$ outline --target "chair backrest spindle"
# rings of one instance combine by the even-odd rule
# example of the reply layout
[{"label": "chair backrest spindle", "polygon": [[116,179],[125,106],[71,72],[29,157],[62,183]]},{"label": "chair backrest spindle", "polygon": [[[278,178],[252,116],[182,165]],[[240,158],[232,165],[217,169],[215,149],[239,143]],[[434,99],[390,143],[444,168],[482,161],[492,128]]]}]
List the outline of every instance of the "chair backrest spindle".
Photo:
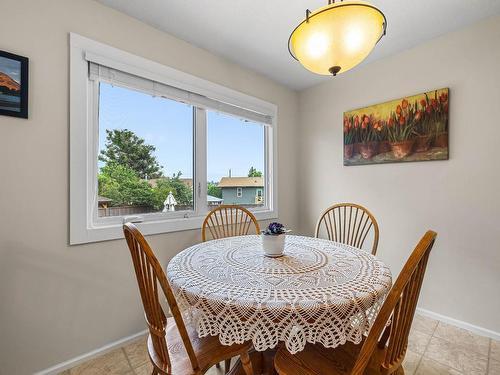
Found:
[{"label": "chair backrest spindle", "polygon": [[220,205],[209,212],[202,225],[202,240],[206,241],[210,239],[217,239],[236,236],[240,236],[249,234],[252,224],[254,225],[256,234],[260,234],[260,228],[256,218],[250,211],[243,207],[236,205]]},{"label": "chair backrest spindle", "polygon": [[316,225],[315,236],[320,237],[322,231],[329,240],[347,244],[358,248],[362,248],[369,233],[373,231],[373,242],[371,252],[374,256],[376,254],[379,237],[379,229],[378,224],[374,216],[364,207],[353,203],[341,203],[332,206],[325,210],[321,215]]}]

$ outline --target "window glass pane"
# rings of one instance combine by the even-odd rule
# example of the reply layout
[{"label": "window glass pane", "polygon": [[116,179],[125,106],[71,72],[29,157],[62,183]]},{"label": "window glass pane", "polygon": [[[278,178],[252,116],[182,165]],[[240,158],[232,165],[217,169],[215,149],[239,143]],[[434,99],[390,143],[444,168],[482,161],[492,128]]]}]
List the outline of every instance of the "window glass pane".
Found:
[{"label": "window glass pane", "polygon": [[99,136],[98,217],[132,215],[149,213],[193,210],[193,107],[176,101],[150,95],[101,82],[99,96]]},{"label": "window glass pane", "polygon": [[220,204],[237,204],[249,208],[261,207],[265,205],[265,185],[264,180],[265,168],[264,125],[212,111],[207,111],[207,132],[208,144],[207,148],[208,208],[211,209]]}]

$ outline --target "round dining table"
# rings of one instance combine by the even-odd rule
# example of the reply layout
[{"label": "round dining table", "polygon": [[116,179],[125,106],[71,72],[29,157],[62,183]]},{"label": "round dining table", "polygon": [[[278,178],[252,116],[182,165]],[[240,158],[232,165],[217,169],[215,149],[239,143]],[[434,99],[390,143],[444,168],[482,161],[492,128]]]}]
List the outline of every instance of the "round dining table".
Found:
[{"label": "round dining table", "polygon": [[223,346],[252,341],[255,351],[262,352],[275,348],[281,341],[292,354],[303,350],[307,343],[320,343],[326,347],[336,347],[349,341],[358,344],[369,330],[392,284],[391,272],[384,263],[366,251],[328,240],[286,234],[283,256],[275,258],[267,257],[264,252],[260,236],[249,235],[214,240],[194,245],[177,254],[168,264],[167,276],[179,306],[187,323],[195,326],[200,337],[217,335]]}]

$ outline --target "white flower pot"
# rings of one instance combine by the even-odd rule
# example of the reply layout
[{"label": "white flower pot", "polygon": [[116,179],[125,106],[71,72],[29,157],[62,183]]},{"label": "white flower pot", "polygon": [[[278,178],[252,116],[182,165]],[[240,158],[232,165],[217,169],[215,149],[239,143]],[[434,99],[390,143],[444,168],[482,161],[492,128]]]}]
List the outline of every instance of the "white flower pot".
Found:
[{"label": "white flower pot", "polygon": [[272,235],[261,234],[262,242],[262,247],[266,256],[271,257],[279,257],[283,255],[284,250],[285,240],[286,234]]}]

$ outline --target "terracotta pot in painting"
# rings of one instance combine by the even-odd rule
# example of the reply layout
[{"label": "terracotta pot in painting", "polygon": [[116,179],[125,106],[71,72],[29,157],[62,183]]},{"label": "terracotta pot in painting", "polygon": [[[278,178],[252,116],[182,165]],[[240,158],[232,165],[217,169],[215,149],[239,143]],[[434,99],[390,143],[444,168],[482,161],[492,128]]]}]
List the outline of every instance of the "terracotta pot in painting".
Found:
[{"label": "terracotta pot in painting", "polygon": [[353,146],[353,155],[359,154],[360,152],[360,147],[361,143],[354,143]]},{"label": "terracotta pot in painting", "polygon": [[432,138],[431,135],[424,135],[422,136],[417,136],[415,140],[415,152],[424,152],[429,150],[431,143]]},{"label": "terracotta pot in painting", "polygon": [[448,146],[448,132],[442,132],[444,133],[440,133],[436,134],[434,141],[434,146],[442,148],[447,148]]},{"label": "terracotta pot in painting", "polygon": [[354,144],[346,144],[348,145],[344,145],[344,159],[348,159],[352,158],[354,149]]},{"label": "terracotta pot in painting", "polygon": [[391,151],[390,141],[381,141],[379,142],[378,151],[380,153],[386,153]]},{"label": "terracotta pot in painting", "polygon": [[412,140],[408,140],[399,142],[391,142],[391,148],[396,159],[402,159],[412,153],[414,143],[414,139],[410,139]]},{"label": "terracotta pot in painting", "polygon": [[362,158],[365,159],[370,159],[375,155],[376,155],[378,147],[378,142],[368,142],[366,143],[362,143],[361,142],[359,151]]}]

